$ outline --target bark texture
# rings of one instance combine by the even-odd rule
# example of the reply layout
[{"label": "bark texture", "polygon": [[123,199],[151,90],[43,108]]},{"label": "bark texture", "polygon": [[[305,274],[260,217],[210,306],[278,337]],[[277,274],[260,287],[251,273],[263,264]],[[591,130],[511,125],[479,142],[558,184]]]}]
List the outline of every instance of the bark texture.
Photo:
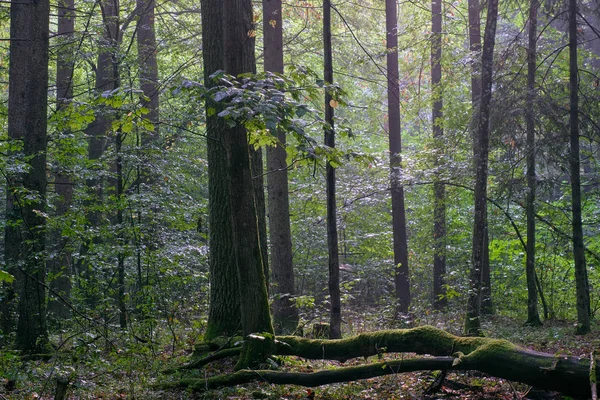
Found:
[{"label": "bark texture", "polygon": [[489,0],[488,9],[482,56],[482,75],[481,84],[482,90],[479,111],[477,133],[474,138],[475,179],[474,202],[475,200],[474,215],[472,263],[469,278],[469,291],[467,301],[467,307],[465,319],[465,334],[472,336],[477,336],[481,334],[480,322],[482,275],[487,249],[487,242],[486,238],[487,226],[487,186],[489,142],[489,118],[492,95],[493,61],[493,55],[495,40],[496,25],[498,13],[498,0]]},{"label": "bark texture", "polygon": [[[214,108],[218,112],[213,114],[207,112],[206,120],[208,165],[209,197],[210,256],[209,260],[210,282],[210,297],[209,316],[205,338],[210,339],[220,336],[231,336],[242,330],[240,308],[239,285],[234,256],[232,227],[230,220],[230,209],[227,178],[227,162],[225,150],[222,140],[225,127],[223,119],[217,116],[220,105],[207,99],[206,109]],[[221,0],[202,0],[202,36],[211,39],[203,41],[204,81],[207,88],[216,85],[209,77],[215,72],[224,68],[224,55],[222,31],[223,9]]]},{"label": "bark texture", "polygon": [[[296,330],[299,320],[298,311],[292,299],[295,294],[289,203],[288,176],[285,150],[286,136],[284,131],[275,131],[270,133],[277,136],[278,145],[267,148],[267,176],[269,216],[269,227],[271,251],[270,263],[272,272],[272,284],[274,297],[273,304],[273,313],[275,334],[291,334]],[[281,0],[263,0],[264,64],[264,70],[277,73],[284,73],[283,52],[282,9]]]},{"label": "bark texture", "polygon": [[[328,283],[330,299],[330,339],[341,338],[341,305],[339,275],[339,252],[337,222],[336,195],[336,171],[328,161],[326,166],[327,208],[327,230],[329,281]],[[331,41],[331,0],[323,0],[323,31],[324,53],[324,76],[325,84],[329,85],[333,83],[332,48]],[[325,117],[326,127],[324,144],[331,148],[335,148],[334,111],[332,104],[333,99],[330,90],[326,88],[325,93]]]},{"label": "bark texture", "polygon": [[580,150],[579,137],[579,99],[578,95],[579,85],[577,53],[578,53],[577,32],[577,0],[568,0],[569,30],[570,79],[570,109],[569,113],[570,119],[570,158],[571,185],[573,244],[573,250],[575,266],[576,296],[578,326],[576,330],[578,334],[587,334],[590,330],[590,298],[583,236],[581,202]]},{"label": "bark texture", "polygon": [[[15,286],[18,297],[16,335],[16,348],[25,352],[42,352],[47,344],[46,305],[46,256],[45,251],[46,229],[45,207],[46,201],[47,100],[49,48],[49,2],[45,1],[30,2],[13,2],[10,8],[10,51],[8,117],[8,137],[20,150],[16,156],[19,163],[26,163],[28,167],[24,173],[7,172],[7,222],[5,230],[5,259],[7,270],[15,276]],[[7,303],[2,305],[2,312],[11,328],[12,312],[14,308]]]},{"label": "bark texture", "polygon": [[536,279],[535,264],[536,248],[535,250],[536,240],[535,203],[536,195],[536,174],[535,163],[536,159],[535,142],[535,130],[534,107],[536,94],[535,89],[535,81],[537,50],[537,16],[539,5],[538,0],[531,0],[529,12],[528,47],[527,60],[528,64],[526,110],[527,148],[527,180],[528,190],[526,202],[527,232],[526,265],[526,276],[528,293],[527,310],[527,324],[535,326],[541,325],[538,309],[538,294],[535,279]]},{"label": "bark texture", "polygon": [[399,312],[404,313],[408,312],[411,300],[409,275],[406,219],[404,199],[404,189],[401,183],[401,136],[400,113],[400,97],[398,63],[397,14],[396,0],[386,0],[387,63],[388,75],[387,79],[388,89],[389,141],[390,161],[390,176],[393,242],[395,271],[395,291]]},{"label": "bark texture", "polygon": [[[268,353],[273,334],[264,269],[264,264],[257,210],[257,199],[255,193],[256,182],[253,181],[251,162],[246,130],[242,124],[223,130],[222,135],[227,157],[228,193],[229,197],[235,261],[239,282],[240,309],[243,333],[246,339],[236,369],[252,366],[264,360],[264,355]],[[255,72],[254,35],[252,4],[250,0],[223,0],[223,26],[224,72],[236,76],[244,73]],[[264,340],[254,340],[248,336],[257,332],[264,333]]]},{"label": "bark texture", "polygon": [[[439,160],[443,155],[444,147],[441,143],[443,139],[443,103],[441,83],[442,79],[442,4],[441,0],[432,0],[432,27],[431,50],[431,73],[434,101],[432,109],[433,137],[436,142],[438,151],[435,162],[439,169],[440,164]],[[433,307],[438,310],[444,309],[447,305],[445,285],[446,263],[446,220],[445,185],[437,180],[434,184],[434,222],[433,233],[434,243],[433,288]]]}]

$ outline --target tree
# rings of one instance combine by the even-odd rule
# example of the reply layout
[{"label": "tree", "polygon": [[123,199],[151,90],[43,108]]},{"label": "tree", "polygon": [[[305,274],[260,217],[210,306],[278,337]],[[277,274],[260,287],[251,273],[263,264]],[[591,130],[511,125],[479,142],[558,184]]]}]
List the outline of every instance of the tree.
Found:
[{"label": "tree", "polygon": [[[209,217],[209,238],[210,252],[209,259],[210,287],[209,314],[205,338],[210,339],[220,335],[233,336],[242,328],[241,322],[239,288],[238,278],[234,256],[232,225],[230,220],[231,210],[228,191],[226,153],[221,139],[226,128],[223,118],[218,117],[217,113],[207,112],[206,123],[208,167]],[[223,8],[219,0],[201,0],[204,74],[205,85],[209,88],[216,84],[210,77],[213,73],[224,68],[224,55],[222,30]],[[221,104],[207,99],[206,109],[214,108],[218,112]]]},{"label": "tree", "polygon": [[577,0],[569,0],[568,6],[569,36],[570,107],[569,111],[570,141],[570,150],[569,155],[571,178],[571,188],[573,244],[573,250],[575,266],[577,317],[578,324],[576,330],[577,334],[587,334],[590,330],[590,299],[583,236],[581,204],[580,150],[579,141],[579,100],[578,96],[579,88],[578,77],[577,45]]},{"label": "tree", "polygon": [[[60,0],[58,4],[58,28],[57,35],[61,40],[56,62],[56,84],[57,88],[56,103],[57,111],[64,109],[73,98],[73,79],[75,56],[73,43],[75,28],[75,7],[74,0]],[[66,319],[70,317],[70,309],[63,300],[70,298],[71,284],[71,273],[72,255],[69,249],[68,238],[62,236],[62,229],[56,229],[52,234],[55,255],[48,263],[48,270],[56,277],[48,283],[52,291],[48,305],[49,313],[60,319]],[[73,184],[71,175],[67,167],[59,166],[55,174],[54,185],[57,196],[56,213],[58,217],[64,216],[71,206],[73,195]],[[57,294],[62,298],[56,298],[53,294]]]},{"label": "tree", "polygon": [[482,55],[481,78],[481,86],[482,90],[478,118],[477,133],[474,138],[475,182],[474,199],[475,203],[473,229],[472,266],[469,275],[469,288],[465,321],[465,334],[472,336],[481,336],[480,320],[482,272],[487,244],[485,239],[486,225],[486,218],[489,141],[489,125],[490,107],[492,95],[493,57],[498,9],[498,0],[489,0]]},{"label": "tree", "polygon": [[[341,338],[341,307],[339,273],[339,253],[337,223],[336,194],[336,174],[334,166],[328,161],[326,165],[327,231],[329,277],[328,283],[330,299],[330,339]],[[334,109],[334,100],[332,95],[333,75],[331,33],[331,0],[323,0],[323,32],[324,56],[325,106],[325,145],[332,149],[335,148]]]},{"label": "tree", "polygon": [[[15,159],[27,166],[22,174],[14,170],[9,173],[7,185],[7,210],[8,222],[5,229],[5,260],[9,271],[15,275],[18,296],[16,336],[16,348],[25,352],[37,352],[45,350],[48,340],[46,320],[46,258],[45,254],[46,228],[45,205],[46,199],[47,102],[49,47],[49,1],[11,3],[10,14],[11,23],[10,38],[8,133],[13,146],[20,149]],[[3,307],[3,313],[9,311]]]},{"label": "tree", "polygon": [[411,300],[408,261],[408,251],[406,227],[406,217],[404,201],[404,189],[401,183],[401,146],[400,105],[399,75],[398,70],[397,8],[396,0],[386,0],[386,22],[387,42],[386,46],[387,60],[388,109],[389,121],[390,181],[391,191],[393,240],[395,275],[395,284],[396,298],[398,302],[398,311],[402,313],[408,312]]},{"label": "tree", "polygon": [[[433,307],[439,310],[447,307],[447,300],[445,286],[446,260],[446,220],[445,187],[443,183],[438,181],[434,183],[434,225],[433,229],[434,245],[433,290]],[[443,137],[443,102],[441,86],[442,74],[442,5],[441,0],[432,0],[431,72],[433,99],[432,115],[433,135],[434,140],[441,141]],[[437,157],[435,163],[439,165]],[[438,145],[439,150],[442,147]]]},{"label": "tree", "polygon": [[[273,330],[269,308],[262,250],[257,211],[257,200],[255,196],[249,148],[246,129],[240,121],[235,126],[229,127],[222,132],[222,140],[227,156],[227,177],[235,260],[239,283],[240,309],[243,333],[246,339],[242,353],[235,368],[244,368],[262,361],[271,351]],[[255,73],[255,66],[252,4],[250,0],[224,0],[222,4],[223,10],[223,33],[224,71],[234,77],[244,73]],[[272,336],[265,341],[251,339],[249,335],[257,332]]]},{"label": "tree", "polygon": [[[157,55],[157,47],[155,29],[155,0],[136,0],[136,7],[138,15],[138,19],[136,35],[138,50],[138,57],[140,86],[144,95],[148,99],[143,102],[142,106],[146,107],[149,112],[145,116],[154,126],[154,131],[152,136],[157,137],[159,133],[159,89]],[[150,135],[145,135],[141,144],[148,144],[151,140]]]},{"label": "tree", "polygon": [[538,296],[536,284],[535,257],[536,224],[535,219],[536,177],[535,164],[536,160],[535,153],[535,121],[534,117],[535,91],[535,80],[537,52],[537,15],[539,4],[537,0],[531,0],[529,11],[529,23],[528,36],[529,38],[527,60],[528,66],[527,83],[526,106],[527,154],[527,180],[528,190],[526,202],[527,230],[526,269],[526,273],[528,296],[527,308],[528,312],[527,324],[535,326],[541,325],[538,309]]},{"label": "tree", "polygon": [[[269,229],[271,248],[271,266],[274,290],[273,311],[275,330],[276,334],[290,334],[296,330],[299,318],[293,299],[295,292],[289,205],[288,177],[285,146],[286,140],[285,132],[279,130],[270,133],[278,138],[278,145],[267,148],[267,176],[269,215]],[[281,0],[263,0],[264,63],[264,70],[279,73],[284,73],[283,56],[282,13]]]}]

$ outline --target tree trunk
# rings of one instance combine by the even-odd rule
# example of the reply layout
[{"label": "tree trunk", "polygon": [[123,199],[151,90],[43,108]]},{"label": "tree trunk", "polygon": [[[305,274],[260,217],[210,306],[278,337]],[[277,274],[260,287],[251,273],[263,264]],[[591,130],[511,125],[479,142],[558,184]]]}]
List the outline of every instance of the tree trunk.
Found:
[{"label": "tree trunk", "polygon": [[[72,83],[74,68],[75,49],[72,42],[74,37],[75,23],[75,8],[74,0],[59,0],[58,7],[58,27],[57,36],[61,39],[61,44],[57,49],[56,81],[57,91],[57,110],[59,111],[67,105],[73,97],[73,87]],[[48,312],[59,320],[65,320],[71,317],[70,308],[63,302],[70,299],[72,267],[72,256],[68,244],[69,239],[62,236],[62,229],[58,228],[52,232],[54,251],[55,257],[48,262],[48,270],[56,277],[49,284],[51,295],[48,304]],[[58,198],[56,206],[56,215],[60,217],[66,214],[71,206],[73,194],[73,183],[68,168],[59,166],[54,179],[54,187]],[[69,150],[61,147],[60,150],[69,155]],[[58,143],[60,147],[60,139]]]},{"label": "tree trunk", "polygon": [[[273,315],[276,334],[291,334],[296,330],[299,320],[298,311],[292,299],[295,294],[289,203],[288,176],[285,151],[286,136],[284,131],[277,131],[270,134],[276,135],[279,142],[276,146],[267,148],[267,174],[269,217],[269,226],[271,249],[271,257],[270,261],[272,273],[274,298],[273,303]],[[264,70],[279,73],[284,73],[283,52],[282,19],[282,9],[281,0],[263,0],[264,64]]]},{"label": "tree trunk", "polygon": [[140,86],[143,93],[148,99],[141,104],[150,111],[144,116],[154,125],[154,132],[144,132],[142,139],[142,145],[146,145],[150,143],[159,136],[159,91],[157,53],[157,46],[154,23],[155,19],[155,0],[136,0],[136,6],[138,15],[137,34],[138,57]]},{"label": "tree trunk", "polygon": [[541,324],[538,309],[538,296],[536,284],[535,259],[536,251],[535,247],[536,241],[535,207],[536,189],[536,174],[535,163],[536,159],[535,144],[535,130],[534,107],[536,94],[535,87],[535,80],[537,52],[537,15],[539,4],[538,0],[531,0],[529,12],[529,27],[528,34],[529,38],[527,59],[528,65],[528,70],[526,106],[527,150],[527,178],[528,190],[526,202],[527,232],[526,267],[526,276],[528,293],[527,312],[528,317],[526,323],[533,326],[540,326]]},{"label": "tree trunk", "polygon": [[395,270],[395,290],[398,312],[404,313],[408,312],[411,300],[410,289],[405,207],[404,202],[404,190],[401,184],[401,136],[400,113],[400,98],[398,64],[397,11],[396,0],[386,0],[387,63],[388,75],[388,104],[389,126],[390,174],[394,260]]},{"label": "tree trunk", "polygon": [[485,238],[487,214],[486,210],[489,140],[489,117],[492,94],[493,56],[498,8],[498,0],[489,0],[488,9],[482,56],[482,92],[479,109],[477,134],[474,138],[475,180],[474,201],[475,199],[473,238],[472,264],[469,276],[469,290],[467,302],[467,309],[465,319],[465,334],[471,336],[481,335],[480,320],[482,271],[485,256],[483,252],[487,251]]},{"label": "tree trunk", "polygon": [[[336,339],[341,337],[341,305],[339,275],[339,253],[337,224],[335,168],[327,161],[326,168],[327,206],[327,231],[329,280],[328,284],[330,299],[330,339]],[[331,0],[323,0],[323,30],[324,52],[324,75],[325,85],[331,85],[333,81],[332,50],[331,37]],[[331,92],[326,86],[325,93],[325,121],[326,125],[324,145],[335,149],[334,111]]]},{"label": "tree trunk", "polygon": [[[441,163],[440,159],[443,155],[444,147],[442,143],[443,137],[443,103],[441,83],[442,77],[441,59],[442,55],[442,0],[432,0],[432,21],[431,66],[432,92],[434,100],[432,110],[433,135],[438,151],[435,162],[438,169]],[[444,309],[447,305],[447,301],[445,285],[446,263],[446,220],[445,187],[439,180],[434,183],[434,225],[433,229],[434,247],[433,292],[433,307],[438,310]]]},{"label": "tree trunk", "polygon": [[[542,389],[559,391],[566,395],[590,398],[590,379],[596,380],[600,375],[596,369],[594,377],[590,378],[590,358],[548,354],[521,348],[505,340],[479,337],[473,338],[458,337],[430,326],[423,326],[411,329],[372,332],[340,340],[328,340],[308,339],[292,336],[278,337],[276,353],[282,355],[292,355],[313,360],[337,360],[343,362],[353,358],[394,353],[415,353],[434,357],[410,358],[402,357],[402,360],[391,360],[365,365],[308,373],[301,373],[269,371],[246,371],[204,379],[191,378],[160,385],[164,388],[191,388],[194,392],[257,381],[264,381],[277,384],[294,384],[306,386],[317,386],[332,383],[365,379],[383,375],[424,370],[476,370],[497,377],[520,382]],[[228,357],[232,351],[223,351]]]},{"label": "tree trunk", "polygon": [[[210,339],[223,335],[232,336],[242,329],[238,277],[234,258],[233,237],[230,215],[231,215],[227,180],[227,163],[225,149],[222,142],[225,125],[223,119],[217,116],[221,104],[208,100],[206,102],[206,109],[214,108],[217,112],[213,114],[207,111],[206,123],[207,135],[207,153],[208,157],[210,252],[209,264],[210,280],[210,300],[208,321],[205,338]],[[205,85],[210,88],[216,84],[208,77],[215,72],[224,68],[224,55],[222,29],[223,9],[221,0],[201,0],[204,74]]]},{"label": "tree trunk", "polygon": [[580,165],[578,106],[579,108],[578,92],[579,88],[578,79],[577,42],[577,0],[569,0],[568,6],[569,20],[570,88],[570,163],[572,198],[573,253],[574,253],[578,324],[576,330],[577,334],[587,334],[590,330],[590,299],[583,236],[581,208]]},{"label": "tree trunk", "polygon": [[[25,352],[42,352],[48,344],[46,318],[46,257],[45,252],[46,220],[44,216],[46,200],[47,99],[49,48],[49,1],[33,2],[16,2],[11,4],[9,86],[8,117],[8,132],[10,141],[24,144],[17,160],[28,165],[26,172],[18,173],[9,170],[7,188],[7,222],[5,230],[5,260],[8,271],[14,275],[18,296],[16,336],[16,348]],[[3,306],[3,314],[7,311]]]},{"label": "tree trunk", "polygon": [[[257,200],[255,194],[255,184],[252,177],[252,170],[246,129],[241,123],[222,131],[223,142],[227,155],[228,189],[233,237],[235,262],[239,281],[239,291],[242,326],[245,339],[243,350],[236,366],[237,369],[249,367],[263,361],[262,357],[268,353],[273,333],[263,263],[263,257],[257,212]],[[243,73],[255,73],[254,36],[247,34],[253,30],[252,5],[251,0],[223,0],[223,30],[224,72],[236,76]],[[248,336],[256,332],[268,334],[264,341],[254,340]]]}]

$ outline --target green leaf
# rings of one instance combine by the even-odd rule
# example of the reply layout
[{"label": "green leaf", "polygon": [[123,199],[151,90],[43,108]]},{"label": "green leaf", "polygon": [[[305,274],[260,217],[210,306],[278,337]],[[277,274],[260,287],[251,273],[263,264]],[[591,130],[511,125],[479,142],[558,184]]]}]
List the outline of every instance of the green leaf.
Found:
[{"label": "green leaf", "polygon": [[14,276],[5,271],[1,270],[0,271],[0,282],[12,283],[14,280],[15,279]]}]

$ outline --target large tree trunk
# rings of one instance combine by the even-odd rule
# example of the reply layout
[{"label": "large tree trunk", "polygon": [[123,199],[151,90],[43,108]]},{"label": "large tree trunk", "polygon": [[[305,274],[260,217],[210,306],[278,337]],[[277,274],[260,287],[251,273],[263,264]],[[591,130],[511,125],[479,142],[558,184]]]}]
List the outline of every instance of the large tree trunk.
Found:
[{"label": "large tree trunk", "polygon": [[[209,262],[210,280],[210,300],[208,321],[205,338],[210,339],[221,335],[232,336],[242,329],[241,321],[238,277],[234,260],[233,237],[230,215],[230,206],[227,179],[227,163],[225,149],[222,142],[223,133],[226,128],[224,121],[215,114],[207,112],[206,122],[207,136],[207,153],[208,157],[210,252]],[[209,77],[215,72],[224,68],[222,27],[223,9],[221,0],[202,0],[202,36],[211,40],[203,40],[204,81],[207,88],[215,85]],[[220,104],[207,99],[206,110],[212,108],[219,110]]]},{"label": "large tree trunk", "polygon": [[590,298],[583,237],[581,206],[579,131],[578,69],[577,52],[577,0],[569,0],[569,34],[570,68],[570,162],[572,201],[573,254],[574,253],[578,325],[576,330],[578,334],[587,334],[590,330]]},{"label": "large tree trunk", "polygon": [[[13,2],[10,8],[11,28],[9,79],[8,123],[9,138],[22,152],[15,154],[19,163],[26,163],[28,167],[23,173],[8,171],[7,194],[7,221],[5,231],[5,260],[8,271],[16,276],[15,284],[18,296],[16,336],[16,348],[26,352],[43,351],[48,343],[46,320],[46,256],[45,252],[46,220],[44,216],[46,199],[47,99],[49,48],[49,1]],[[4,315],[13,309],[3,304],[2,311]]]},{"label": "large tree trunk", "polygon": [[[57,35],[62,42],[57,51],[56,78],[57,94],[56,98],[57,110],[64,108],[73,98],[73,79],[75,51],[73,40],[75,27],[75,10],[74,0],[59,0],[58,7],[58,28]],[[70,299],[72,267],[72,256],[68,243],[69,239],[62,236],[62,229],[57,228],[52,233],[55,257],[48,262],[48,270],[56,277],[49,284],[51,291],[50,299],[48,303],[48,313],[60,320],[65,320],[71,317],[70,309],[65,302]],[[58,199],[56,205],[56,216],[64,216],[71,207],[73,192],[73,183],[67,167],[59,166],[54,179],[54,186]],[[62,148],[60,139],[56,141],[61,151],[69,154],[68,149]]]},{"label": "large tree trunk", "polygon": [[387,42],[386,46],[388,77],[388,101],[390,168],[390,178],[392,213],[392,222],[395,276],[395,289],[398,311],[402,313],[408,312],[411,300],[410,289],[405,206],[404,201],[404,189],[401,183],[401,141],[400,108],[399,74],[398,69],[397,9],[396,0],[386,0],[386,22]]},{"label": "large tree trunk", "polygon": [[[308,373],[265,371],[240,371],[235,374],[222,375],[207,379],[186,379],[165,384],[160,386],[187,388],[198,391],[258,381],[280,384],[292,384],[312,386],[370,378],[383,375],[424,370],[477,370],[493,376],[532,385],[538,388],[558,391],[571,396],[590,397],[590,380],[599,378],[600,374],[594,369],[595,376],[590,379],[590,359],[577,357],[543,353],[521,348],[505,340],[479,337],[472,338],[458,337],[433,327],[424,326],[405,330],[392,330],[368,333],[341,340],[328,340],[308,339],[292,336],[278,337],[276,353],[282,355],[293,355],[309,359],[346,361],[353,358],[380,355],[384,353],[415,353],[434,357],[414,358],[402,357],[402,360],[390,360],[372,364]],[[233,355],[231,351],[226,351],[227,356]]]},{"label": "large tree trunk", "polygon": [[[273,307],[275,334],[291,334],[296,330],[299,320],[298,311],[292,299],[295,294],[289,203],[288,176],[285,150],[286,136],[284,131],[276,131],[270,133],[276,136],[279,142],[276,146],[267,148],[267,173],[269,217],[269,228],[271,248],[271,263],[274,296]],[[282,11],[281,0],[263,0],[264,64],[265,71],[284,73],[283,52]]]},{"label": "large tree trunk", "polygon": [[535,259],[536,230],[535,217],[536,179],[536,174],[535,163],[536,159],[535,144],[535,130],[534,107],[536,94],[535,91],[535,81],[537,50],[537,15],[539,4],[538,0],[531,0],[529,12],[529,28],[528,33],[529,37],[527,62],[528,66],[526,109],[527,147],[527,178],[528,190],[526,202],[527,232],[526,267],[526,276],[528,293],[527,312],[527,324],[535,326],[541,325],[538,309],[538,296],[536,284]]},{"label": "large tree trunk", "polygon": [[492,94],[493,56],[498,8],[498,0],[489,0],[488,9],[482,56],[482,75],[481,85],[482,89],[478,119],[478,126],[477,133],[474,138],[475,180],[474,198],[475,202],[474,216],[472,262],[469,278],[469,289],[465,322],[465,334],[472,336],[481,334],[480,321],[482,274],[487,246],[485,238],[487,217],[486,206],[488,169],[489,123],[490,106]]},{"label": "large tree trunk", "polygon": [[[228,192],[229,196],[235,260],[239,283],[240,310],[243,331],[245,338],[244,347],[236,368],[245,368],[254,365],[270,352],[269,346],[259,340],[251,340],[248,335],[258,332],[273,335],[264,269],[263,257],[257,212],[257,200],[254,192],[256,183],[252,177],[252,170],[246,129],[240,123],[233,127],[222,131],[223,142],[227,156]],[[223,0],[223,29],[224,72],[236,76],[244,73],[255,72],[254,36],[247,34],[253,30],[252,5],[250,0]]]},{"label": "large tree trunk", "polygon": [[[328,161],[326,165],[327,219],[327,231],[329,278],[328,284],[330,297],[330,339],[341,338],[341,306],[339,276],[339,254],[337,224],[336,195],[336,186],[335,169]],[[325,84],[329,85],[333,83],[332,48],[331,41],[331,4],[330,0],[324,0],[323,5],[323,30],[324,52],[324,76]],[[331,148],[335,148],[334,111],[332,104],[332,98],[330,90],[326,88],[325,93],[325,120],[326,124],[325,135],[325,145]]]},{"label": "large tree trunk", "polygon": [[[444,151],[443,141],[443,102],[441,86],[442,74],[441,60],[442,56],[442,0],[432,0],[432,30],[431,53],[431,67],[432,91],[434,100],[432,110],[433,135],[438,151],[435,162],[438,167]],[[445,185],[437,180],[434,184],[434,225],[433,229],[434,247],[433,288],[433,307],[439,311],[447,306],[447,301],[445,285],[446,263],[446,220]]]}]

